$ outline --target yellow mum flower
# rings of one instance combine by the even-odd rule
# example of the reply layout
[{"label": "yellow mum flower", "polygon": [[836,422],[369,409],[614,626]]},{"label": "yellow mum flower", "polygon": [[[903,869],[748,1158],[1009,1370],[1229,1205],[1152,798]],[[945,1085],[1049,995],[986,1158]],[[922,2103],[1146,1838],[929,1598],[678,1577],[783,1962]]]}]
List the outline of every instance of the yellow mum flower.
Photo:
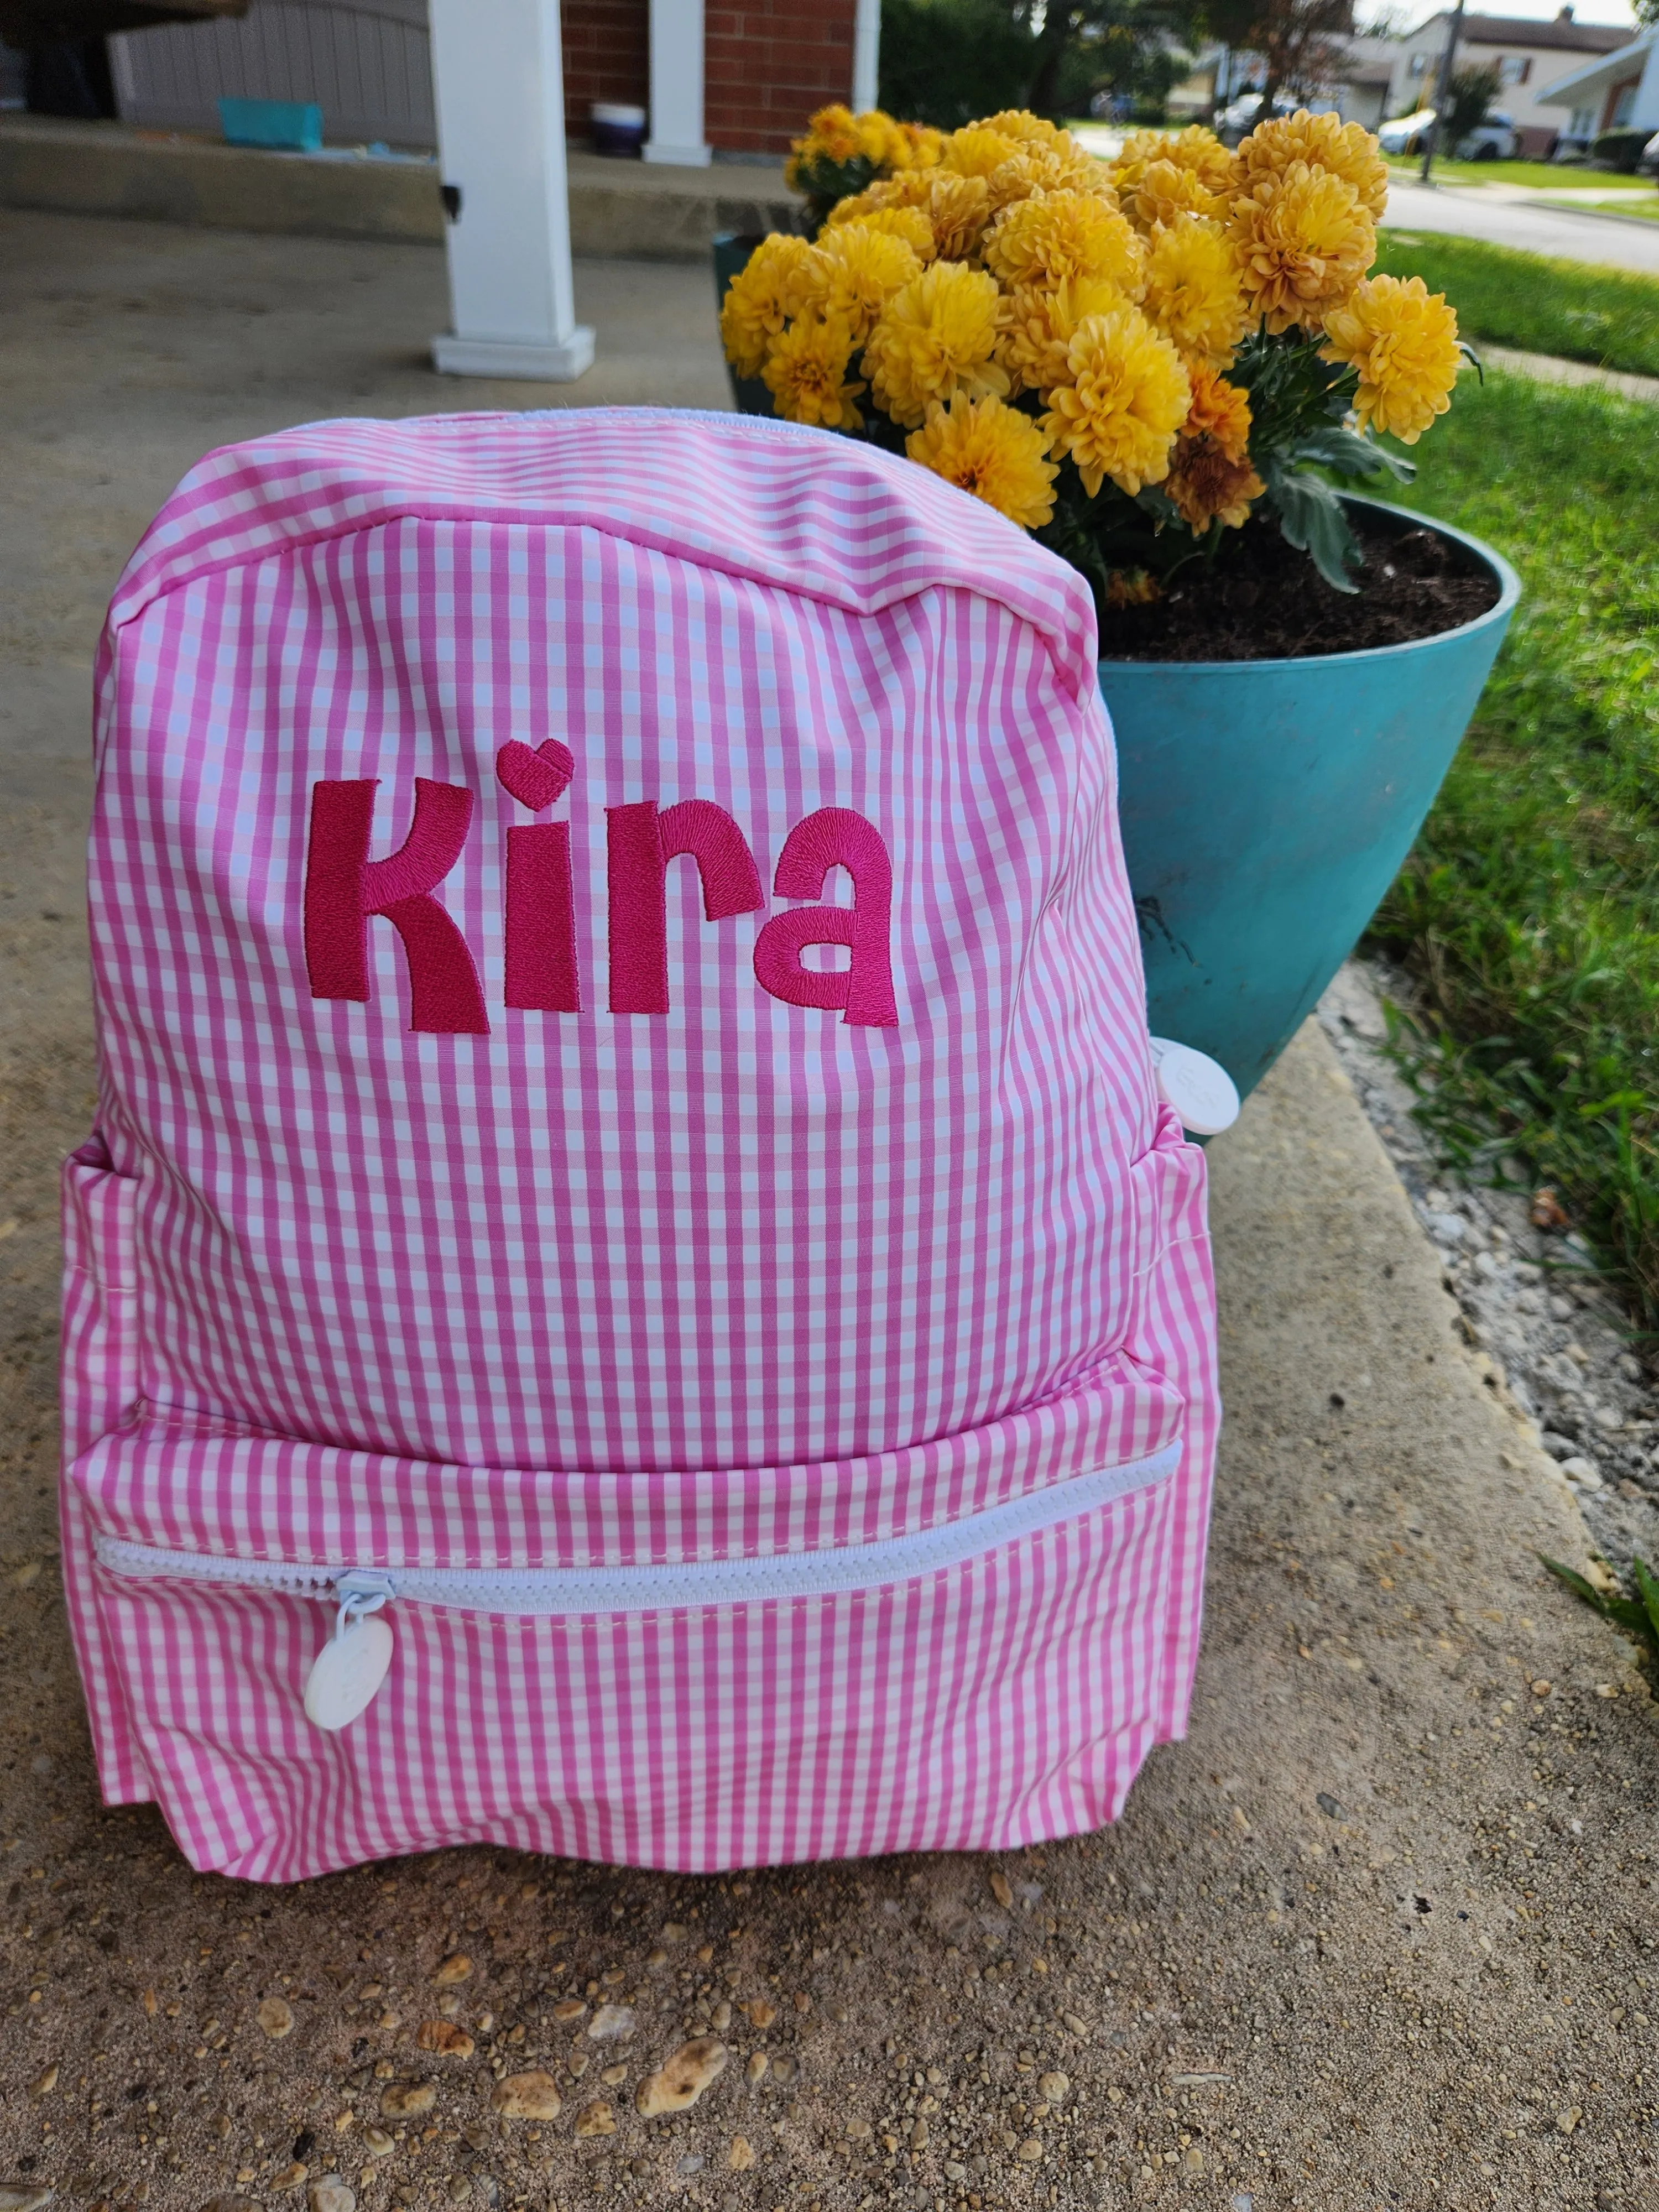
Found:
[{"label": "yellow mum flower", "polygon": [[1125,307],[1081,322],[1068,349],[1068,382],[1054,387],[1042,423],[1054,453],[1071,456],[1091,498],[1108,476],[1133,497],[1145,483],[1162,482],[1168,472],[1175,436],[1188,410],[1192,387],[1177,351],[1132,307]]},{"label": "yellow mum flower", "polygon": [[1032,419],[993,396],[974,401],[957,392],[947,410],[937,403],[928,406],[924,427],[914,432],[905,442],[908,457],[979,498],[1026,529],[1039,528],[1051,519],[1054,501],[1053,485],[1059,469],[1046,459],[1047,441]]},{"label": "yellow mum flower", "polygon": [[1461,363],[1455,313],[1443,295],[1430,295],[1420,276],[1402,281],[1385,274],[1362,282],[1347,301],[1327,316],[1324,357],[1358,367],[1360,377],[1356,404],[1360,423],[1392,434],[1411,445],[1449,407],[1451,392]]},{"label": "yellow mum flower", "polygon": [[862,156],[879,167],[888,164],[891,158],[895,141],[899,136],[899,127],[890,116],[879,110],[871,110],[859,114],[854,120],[858,143],[858,150]]},{"label": "yellow mum flower", "polygon": [[[814,251],[823,275],[824,313],[846,323],[854,344],[861,344],[890,297],[921,273],[921,259],[905,240],[866,223],[845,223],[825,230]],[[921,220],[915,210],[904,210],[915,220]]]},{"label": "yellow mum flower", "polygon": [[1121,201],[1126,214],[1144,236],[1187,214],[1206,216],[1224,216],[1228,209],[1225,198],[1209,191],[1195,172],[1162,158],[1148,165],[1133,192]]},{"label": "yellow mum flower", "polygon": [[1036,188],[1052,192],[1075,191],[1102,199],[1110,209],[1118,207],[1118,198],[1107,163],[1077,148],[1068,156],[1050,155],[1038,149],[1028,149],[1024,157],[1027,171]]},{"label": "yellow mum flower", "polygon": [[895,171],[930,167],[939,165],[943,143],[943,134],[933,127],[908,123],[894,123],[887,155],[888,165]]},{"label": "yellow mum flower", "polygon": [[843,319],[808,310],[771,341],[763,374],[766,385],[775,396],[778,412],[787,421],[848,431],[860,427],[862,417],[854,402],[864,385],[846,380],[854,340]]},{"label": "yellow mum flower", "polygon": [[961,176],[940,168],[925,173],[927,190],[921,204],[932,227],[940,259],[949,261],[964,261],[977,256],[986,227],[994,211],[988,183],[982,178]]},{"label": "yellow mum flower", "polygon": [[812,248],[805,239],[776,233],[766,238],[729,285],[721,309],[720,328],[726,354],[740,377],[760,375],[772,339],[793,317],[814,301],[822,281]]},{"label": "yellow mum flower", "polygon": [[1020,288],[1006,297],[1004,327],[999,339],[996,357],[1009,374],[1012,394],[1031,389],[1046,397],[1050,387],[1066,380],[1069,345],[1081,321],[1129,304],[1117,286],[1108,278],[1083,277]]},{"label": "yellow mum flower", "polygon": [[1034,196],[1006,210],[984,240],[986,264],[1011,289],[1082,276],[1109,278],[1127,298],[1139,299],[1145,285],[1144,250],[1127,222],[1098,197],[1067,191]]},{"label": "yellow mum flower", "polygon": [[1386,203],[1389,172],[1378,153],[1378,139],[1358,123],[1343,124],[1336,116],[1299,110],[1292,116],[1265,121],[1241,142],[1235,157],[1239,189],[1250,192],[1264,176],[1279,176],[1297,161],[1335,175],[1352,185],[1374,222],[1381,220]]},{"label": "yellow mum flower", "polygon": [[1233,157],[1213,132],[1201,126],[1194,125],[1176,132],[1146,129],[1127,133],[1111,172],[1120,193],[1137,190],[1147,167],[1155,162],[1169,161],[1194,175],[1207,191],[1223,195],[1235,187]]},{"label": "yellow mum flower", "polygon": [[850,227],[889,236],[907,244],[921,263],[933,259],[937,249],[932,227],[924,210],[915,206],[886,206],[869,208],[850,216],[842,212],[854,206],[854,199],[840,203],[830,215],[818,241],[821,247],[827,246],[838,229]]},{"label": "yellow mum flower", "polygon": [[994,277],[958,263],[939,260],[891,298],[871,334],[862,363],[874,396],[896,421],[909,428],[921,424],[930,402],[949,403],[959,391],[972,398],[1007,394],[1008,375],[993,359],[999,326],[1000,297]]},{"label": "yellow mum flower", "polygon": [[987,178],[1021,152],[1018,142],[997,131],[981,126],[968,125],[945,137],[941,148],[941,165],[957,175]]},{"label": "yellow mum flower", "polygon": [[1224,367],[1229,362],[1248,323],[1238,261],[1229,237],[1220,222],[1183,214],[1153,236],[1146,258],[1146,312],[1186,358]]},{"label": "yellow mum flower", "polygon": [[896,207],[927,207],[931,188],[929,176],[920,169],[909,169],[875,181],[860,193],[845,198],[832,207],[826,220],[830,224],[865,220],[873,213]]},{"label": "yellow mum flower", "polygon": [[902,172],[873,183],[862,192],[838,202],[827,217],[829,225],[865,221],[892,209],[915,209],[926,217],[939,257],[950,260],[966,260],[976,256],[982,233],[994,211],[988,185],[983,178],[966,178],[936,167]]},{"label": "yellow mum flower", "polygon": [[1334,173],[1297,161],[1277,175],[1265,176],[1233,202],[1231,234],[1241,260],[1247,302],[1275,334],[1297,325],[1317,329],[1331,309],[1346,299],[1369,267],[1375,253],[1375,228],[1353,185]]},{"label": "yellow mum flower", "polygon": [[1249,462],[1248,448],[1251,417],[1247,395],[1207,368],[1189,368],[1193,390],[1192,404],[1176,441],[1165,489],[1193,531],[1205,532],[1217,519],[1228,526],[1243,526],[1253,502],[1266,489]]},{"label": "yellow mum flower", "polygon": [[973,121],[968,129],[995,132],[1025,149],[1038,149],[1051,154],[1063,155],[1076,151],[1076,143],[1070,133],[1025,110],[1006,110]]}]

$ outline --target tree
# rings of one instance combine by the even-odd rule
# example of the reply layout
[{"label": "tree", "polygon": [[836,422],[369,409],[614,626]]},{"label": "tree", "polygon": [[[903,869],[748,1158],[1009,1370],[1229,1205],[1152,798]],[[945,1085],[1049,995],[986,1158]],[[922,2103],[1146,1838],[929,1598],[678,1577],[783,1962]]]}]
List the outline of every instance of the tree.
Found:
[{"label": "tree", "polygon": [[1451,80],[1444,115],[1441,118],[1440,148],[1444,154],[1453,156],[1464,138],[1484,121],[1488,109],[1497,96],[1502,82],[1498,70],[1490,65],[1455,70]]},{"label": "tree", "polygon": [[888,112],[948,129],[1004,107],[1024,105],[1056,122],[1086,113],[1092,96],[1103,91],[1130,94],[1157,108],[1189,64],[1178,45],[1194,21],[1196,0],[883,0],[880,98]]},{"label": "tree", "polygon": [[1344,57],[1344,42],[1353,32],[1353,0],[1202,0],[1202,27],[1228,46],[1260,56],[1264,71],[1259,119],[1272,115],[1273,100],[1281,94],[1311,98],[1338,76]]}]

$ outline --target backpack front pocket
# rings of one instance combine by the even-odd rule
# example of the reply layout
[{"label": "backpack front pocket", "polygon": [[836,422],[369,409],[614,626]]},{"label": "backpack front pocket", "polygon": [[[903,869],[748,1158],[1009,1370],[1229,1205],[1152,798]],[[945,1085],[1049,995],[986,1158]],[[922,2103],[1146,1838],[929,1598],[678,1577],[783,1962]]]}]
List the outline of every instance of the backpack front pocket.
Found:
[{"label": "backpack front pocket", "polygon": [[[883,1534],[843,1541],[771,1546],[751,1510],[747,1551],[580,1561],[526,1558],[539,1539],[506,1501],[516,1480],[266,1439],[155,1428],[105,1442],[74,1473],[97,1528],[95,1584],[104,1635],[119,1651],[155,1793],[192,1863],[256,1879],[286,1880],[381,1856],[489,1838],[543,1851],[690,1869],[930,1848],[999,1848],[1112,1818],[1155,1731],[1177,1437],[1109,1467],[1066,1468],[1051,1481],[952,1513],[905,1512],[868,1485],[863,1518]],[[324,1454],[337,1497],[378,1495],[400,1543],[283,1558],[251,1535],[317,1524],[298,1502]],[[697,1490],[715,1478],[611,1478],[654,1490],[656,1536],[699,1527]],[[234,1551],[172,1541],[150,1512],[166,1489],[176,1540],[212,1497],[220,1540],[240,1528]],[[349,1680],[342,1703],[307,1712],[319,1662]],[[471,1522],[471,1547],[442,1541],[433,1524],[433,1500],[447,1504],[444,1539]],[[374,1620],[376,1648],[325,1656]],[[540,1477],[539,1495],[581,1487],[592,1479]],[[386,1662],[355,1711],[347,1708],[384,1648]],[[1051,1410],[1010,1418],[1063,1433]]]}]

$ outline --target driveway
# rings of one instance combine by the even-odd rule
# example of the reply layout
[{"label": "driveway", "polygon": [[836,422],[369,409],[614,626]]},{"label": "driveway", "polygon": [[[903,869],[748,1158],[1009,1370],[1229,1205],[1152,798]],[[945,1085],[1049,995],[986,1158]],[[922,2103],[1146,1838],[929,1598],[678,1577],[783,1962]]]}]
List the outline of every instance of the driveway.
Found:
[{"label": "driveway", "polygon": [[1659,275],[1659,223],[1646,225],[1563,210],[1486,185],[1438,185],[1428,187],[1395,179],[1390,184],[1384,222],[1392,228],[1447,233],[1535,252]]}]

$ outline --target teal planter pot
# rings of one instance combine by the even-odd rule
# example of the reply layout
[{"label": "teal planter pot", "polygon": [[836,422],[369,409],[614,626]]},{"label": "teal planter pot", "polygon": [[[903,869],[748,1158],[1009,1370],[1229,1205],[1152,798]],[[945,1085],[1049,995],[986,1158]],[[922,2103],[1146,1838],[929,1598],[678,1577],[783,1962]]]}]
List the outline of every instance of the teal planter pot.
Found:
[{"label": "teal planter pot", "polygon": [[1346,501],[1369,527],[1398,533],[1426,526],[1499,583],[1498,601],[1478,619],[1454,630],[1389,647],[1304,659],[1211,663],[1102,660],[1099,682],[1117,737],[1121,832],[1141,930],[1152,1030],[1212,1055],[1248,1095],[1284,1049],[1359,937],[1411,849],[1472,714],[1519,597],[1517,576],[1492,548],[1437,521],[1378,502]]}]

